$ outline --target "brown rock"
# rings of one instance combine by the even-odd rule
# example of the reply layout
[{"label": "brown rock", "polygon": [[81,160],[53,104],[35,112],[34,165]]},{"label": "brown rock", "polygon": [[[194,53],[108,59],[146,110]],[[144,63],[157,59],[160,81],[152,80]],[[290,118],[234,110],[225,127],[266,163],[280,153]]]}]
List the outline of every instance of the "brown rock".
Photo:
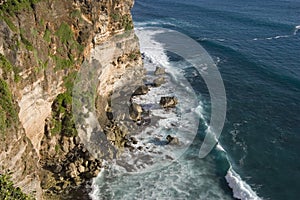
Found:
[{"label": "brown rock", "polygon": [[149,90],[148,86],[143,85],[143,86],[138,87],[132,95],[133,96],[140,95],[144,95],[148,93],[149,91]]},{"label": "brown rock", "polygon": [[81,165],[78,167],[78,171],[81,173],[85,172],[85,167]]},{"label": "brown rock", "polygon": [[165,69],[160,67],[156,67],[156,69],[154,73],[156,75],[161,75],[165,74]]},{"label": "brown rock", "polygon": [[178,138],[176,137],[174,137],[170,135],[169,134],[166,138],[168,142],[168,144],[175,145],[179,145],[180,143]]},{"label": "brown rock", "polygon": [[142,111],[143,111],[141,106],[135,103],[132,103],[130,106],[129,110],[129,114],[132,120],[137,121],[141,119],[141,115]]},{"label": "brown rock", "polygon": [[158,77],[160,78],[156,78],[153,82],[153,86],[155,87],[158,87],[165,83],[166,83],[166,81],[164,77]]},{"label": "brown rock", "polygon": [[178,103],[178,99],[175,97],[161,97],[160,101],[160,105],[164,108],[170,108],[175,107]]}]

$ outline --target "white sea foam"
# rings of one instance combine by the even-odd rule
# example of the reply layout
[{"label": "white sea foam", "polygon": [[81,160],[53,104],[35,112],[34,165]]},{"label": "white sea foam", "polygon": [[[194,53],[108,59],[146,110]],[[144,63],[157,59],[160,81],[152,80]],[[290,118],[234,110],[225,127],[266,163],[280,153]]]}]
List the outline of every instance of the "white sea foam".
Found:
[{"label": "white sea foam", "polygon": [[300,29],[300,25],[299,25],[295,26],[295,28],[294,35],[298,34],[297,33]]},{"label": "white sea foam", "polygon": [[261,200],[261,199],[252,189],[245,181],[243,181],[239,174],[237,174],[230,166],[230,168],[228,171],[226,176],[225,177],[230,187],[231,189],[232,187],[233,193],[235,198],[243,200]]},{"label": "white sea foam", "polygon": [[173,27],[177,26],[173,23],[161,20],[157,20],[155,21],[139,22],[134,22],[135,27],[140,27],[138,28],[142,27],[151,26],[157,26],[162,25],[175,26]]},{"label": "white sea foam", "polygon": [[216,182],[218,182],[218,178],[213,176],[214,172],[214,167],[212,167],[214,161],[210,159],[204,160],[199,158],[196,163],[193,157],[191,159],[185,160],[180,160],[167,168],[164,168],[157,172],[154,172],[142,174],[125,174],[121,171],[119,166],[115,164],[111,165],[109,170],[106,169],[101,172],[98,177],[93,180],[93,190],[90,195],[94,200],[105,199],[123,199],[125,200],[138,199],[209,199],[216,200],[221,199],[226,200],[232,199],[229,194],[225,193]]},{"label": "white sea foam", "polygon": [[205,37],[203,38],[199,38],[196,40],[203,41],[208,41],[206,40],[214,41],[218,41],[223,42],[227,40],[223,38],[209,38]]},{"label": "white sea foam", "polygon": [[278,36],[274,36],[265,38],[254,38],[253,41],[264,40],[273,40],[278,39],[291,37],[293,35],[276,35]]},{"label": "white sea foam", "polygon": [[[151,110],[151,115],[162,118],[155,124],[147,127],[137,136],[138,142],[134,147],[143,146],[143,150],[131,152],[127,150],[121,155],[121,160],[111,163],[108,170],[103,170],[93,181],[93,190],[90,195],[93,200],[106,199],[134,199],[138,198],[147,199],[178,198],[187,199],[196,198],[205,199],[214,197],[216,199],[231,199],[216,183],[217,179],[212,178],[214,173],[213,162],[196,157],[189,160],[180,160],[179,157],[187,148],[192,142],[197,131],[198,123],[200,117],[207,129],[206,131],[210,131],[209,127],[206,121],[202,102],[198,100],[194,102],[187,98],[191,91],[184,86],[180,84],[183,78],[182,70],[171,65],[162,45],[153,39],[158,32],[143,31],[143,29],[137,29],[136,32],[141,42],[141,50],[144,54],[152,62],[145,62],[145,66],[147,70],[153,73],[155,66],[161,66],[165,68],[170,77],[168,77],[168,83],[158,88],[151,88],[148,94],[132,99],[137,103],[147,107]],[[250,186],[243,182],[237,173],[230,169],[226,175],[226,179],[233,191],[235,197],[247,200],[260,200]],[[180,101],[178,108],[175,112],[169,112],[162,109],[158,106],[159,100],[162,95],[174,95],[178,97]],[[168,145],[158,145],[154,142],[164,142],[166,136],[170,131],[178,137],[184,146],[174,148]],[[167,158],[176,159],[172,166],[165,168],[160,168],[161,164],[166,163]],[[216,147],[221,151],[226,152],[219,142]],[[151,169],[148,173],[144,173],[143,169]],[[130,172],[137,171],[142,173],[140,174]],[[155,167],[162,170],[155,171]],[[190,195],[196,193],[198,197]],[[197,159],[197,164],[194,166]]]}]

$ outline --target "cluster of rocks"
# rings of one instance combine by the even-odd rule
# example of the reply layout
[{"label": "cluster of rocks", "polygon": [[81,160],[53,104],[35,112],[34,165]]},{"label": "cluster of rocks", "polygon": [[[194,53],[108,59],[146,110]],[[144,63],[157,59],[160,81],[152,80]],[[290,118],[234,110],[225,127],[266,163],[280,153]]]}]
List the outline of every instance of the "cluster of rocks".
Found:
[{"label": "cluster of rocks", "polygon": [[[138,104],[133,102],[131,98],[131,103],[129,107],[129,112],[130,118],[134,121],[138,123],[138,125],[142,124],[146,125],[150,123],[151,119],[150,118],[150,111],[145,111],[142,106]],[[155,71],[154,72],[154,76],[160,76],[156,78],[152,81],[154,82],[148,86],[147,85],[143,85],[137,88],[132,95],[132,97],[142,95],[146,95],[149,91],[151,86],[152,87],[158,87],[167,82],[164,76],[161,76],[166,73],[164,68],[158,67],[157,66]],[[178,104],[178,100],[176,97],[172,96],[164,96],[166,97],[161,97],[159,104],[163,109],[174,108]],[[176,145],[180,144],[179,143],[179,139],[170,135],[166,136],[167,144]],[[125,148],[126,147],[133,149],[132,143],[130,140],[126,140],[125,144]],[[140,149],[142,148],[141,146]]]},{"label": "cluster of rocks", "polygon": [[107,123],[104,129],[104,132],[107,138],[115,147],[120,148],[124,147],[125,146],[125,142],[127,141],[125,136],[128,134],[126,130],[122,130],[120,126],[115,123],[114,121],[111,121]]},{"label": "cluster of rocks", "polygon": [[[100,160],[94,158],[88,151],[80,141],[80,139],[78,136],[72,137],[68,137],[62,136],[55,141],[54,138],[44,140],[42,145],[43,149],[41,152],[41,156],[48,156],[47,158],[45,157],[41,160],[41,164],[44,170],[44,176],[42,176],[41,184],[42,188],[46,190],[51,193],[62,193],[74,186],[78,186],[89,181],[91,178],[96,177],[101,170],[102,164]],[[56,145],[53,147],[54,143]]]}]

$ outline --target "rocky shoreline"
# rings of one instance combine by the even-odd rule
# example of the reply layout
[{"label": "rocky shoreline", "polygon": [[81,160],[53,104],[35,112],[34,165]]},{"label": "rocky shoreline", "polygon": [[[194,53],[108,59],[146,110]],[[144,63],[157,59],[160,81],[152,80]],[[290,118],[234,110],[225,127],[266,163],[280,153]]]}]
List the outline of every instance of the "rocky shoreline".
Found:
[{"label": "rocky shoreline", "polygon": [[[75,126],[75,121],[72,109],[73,89],[77,75],[85,68],[84,64],[93,62],[94,57],[101,56],[100,62],[96,66],[97,71],[94,75],[99,79],[97,98],[95,103],[97,108],[97,117],[102,127],[107,126],[106,133],[114,133],[110,135],[114,145],[121,149],[125,145],[124,134],[115,123],[108,124],[110,116],[106,113],[109,102],[109,96],[113,88],[124,83],[123,77],[132,71],[142,70],[142,64],[138,39],[134,33],[131,12],[134,0],[102,1],[83,1],[79,0],[45,1],[23,0],[25,1],[1,1],[0,12],[0,83],[1,97],[4,101],[0,102],[0,134],[4,137],[0,137],[1,146],[0,151],[0,174],[12,174],[11,179],[15,186],[21,188],[23,192],[37,199],[64,199],[65,192],[74,193],[74,188],[85,188],[85,184],[98,174],[103,167],[99,157],[94,155],[86,146]],[[90,94],[85,94],[84,98],[88,99]]]}]

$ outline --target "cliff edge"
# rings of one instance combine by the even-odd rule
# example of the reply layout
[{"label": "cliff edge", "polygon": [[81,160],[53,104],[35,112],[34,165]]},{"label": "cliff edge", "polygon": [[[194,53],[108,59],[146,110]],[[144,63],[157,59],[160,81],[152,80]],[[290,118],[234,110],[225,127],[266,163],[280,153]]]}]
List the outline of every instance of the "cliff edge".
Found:
[{"label": "cliff edge", "polygon": [[[10,173],[15,186],[20,188],[26,193],[37,199],[46,199],[57,198],[69,191],[84,184],[99,173],[101,166],[101,161],[93,156],[83,145],[74,124],[74,118],[72,114],[72,89],[78,72],[82,67],[84,62],[90,63],[96,60],[99,64],[98,72],[99,79],[96,105],[99,119],[101,125],[112,124],[106,111],[109,107],[109,98],[116,85],[124,84],[123,76],[134,71],[135,75],[143,76],[143,69],[138,40],[134,33],[132,19],[130,11],[133,5],[133,0],[108,0],[98,1],[76,0],[54,0],[48,1],[38,0],[0,1],[0,137],[0,175]],[[115,133],[112,144],[120,148],[125,144],[124,134]],[[105,56],[110,51],[114,51],[111,55]],[[105,61],[105,65],[100,63]]]}]

